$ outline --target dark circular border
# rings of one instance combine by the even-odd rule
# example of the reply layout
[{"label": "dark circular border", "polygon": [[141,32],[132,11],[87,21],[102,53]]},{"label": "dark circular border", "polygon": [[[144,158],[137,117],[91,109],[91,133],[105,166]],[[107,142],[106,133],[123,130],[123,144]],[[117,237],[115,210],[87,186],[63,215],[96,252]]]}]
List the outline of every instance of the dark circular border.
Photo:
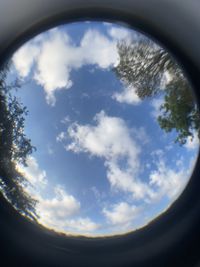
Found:
[{"label": "dark circular border", "polygon": [[[7,261],[7,266],[99,266],[124,266],[157,266],[161,267],[170,266],[192,266],[199,261],[199,248],[197,244],[200,240],[200,181],[199,177],[200,169],[199,157],[196,166],[190,181],[180,198],[165,212],[147,226],[137,231],[121,236],[102,238],[65,237],[38,227],[22,217],[0,196],[0,230],[2,250],[2,258]],[[199,104],[200,66],[199,39],[200,33],[200,2],[193,0],[188,1],[178,0],[125,0],[121,1],[113,0],[37,0],[33,1],[21,0],[0,0],[0,60],[1,64],[24,42],[39,33],[58,24],[81,20],[100,20],[124,23],[149,35],[166,47],[176,58],[185,70],[194,88]]]}]

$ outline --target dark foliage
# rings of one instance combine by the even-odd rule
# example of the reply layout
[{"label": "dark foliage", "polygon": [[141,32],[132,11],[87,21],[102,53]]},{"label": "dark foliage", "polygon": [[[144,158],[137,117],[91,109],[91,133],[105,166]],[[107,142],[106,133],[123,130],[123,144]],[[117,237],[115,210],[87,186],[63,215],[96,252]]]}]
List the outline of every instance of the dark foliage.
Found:
[{"label": "dark foliage", "polygon": [[26,162],[27,156],[31,154],[35,148],[31,144],[31,140],[27,138],[24,132],[24,127],[25,117],[28,112],[26,108],[21,104],[15,96],[12,96],[11,91],[19,88],[21,86],[17,80],[13,83],[7,84],[7,77],[9,70],[9,64],[6,64],[0,72],[0,184],[1,190],[5,196],[12,204],[12,205],[24,215],[34,220],[37,216],[35,210],[36,201],[24,190],[24,185],[28,183],[27,179],[19,171],[16,164],[21,164],[26,166]]},{"label": "dark foliage", "polygon": [[[120,59],[120,63],[114,69],[116,74],[124,84],[126,86],[133,86],[136,88],[136,92],[140,99],[143,99],[160,95],[164,95],[164,102],[160,108],[161,114],[157,119],[161,128],[168,132],[172,131],[174,128],[177,132],[177,137],[175,141],[184,144],[189,136],[193,139],[195,131],[200,137],[200,117],[198,108],[190,85],[180,68],[168,52],[154,44],[152,41],[146,38],[142,38],[135,42],[129,43],[122,41],[118,43],[118,51]],[[171,80],[167,82],[164,80],[166,73],[167,73]]]}]

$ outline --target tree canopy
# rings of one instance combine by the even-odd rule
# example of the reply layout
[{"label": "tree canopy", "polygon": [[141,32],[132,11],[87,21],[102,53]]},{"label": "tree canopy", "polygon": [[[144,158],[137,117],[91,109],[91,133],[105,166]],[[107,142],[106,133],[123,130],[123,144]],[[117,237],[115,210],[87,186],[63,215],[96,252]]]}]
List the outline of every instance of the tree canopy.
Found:
[{"label": "tree canopy", "polygon": [[174,130],[177,132],[177,137],[175,141],[184,144],[189,136],[193,139],[195,132],[200,138],[200,119],[198,107],[192,90],[188,81],[181,69],[167,51],[157,45],[149,39],[144,37],[139,39],[138,41],[130,42],[120,41],[118,44],[118,51],[120,60],[118,65],[113,69],[125,86],[130,86],[134,87],[139,98],[143,99],[160,95],[164,97],[164,101],[160,108],[160,114],[157,119],[161,128],[167,132]]},{"label": "tree canopy", "polygon": [[27,179],[23,175],[17,168],[17,164],[21,164],[26,166],[26,161],[28,156],[32,153],[35,148],[31,144],[31,140],[27,138],[24,132],[24,127],[25,117],[28,113],[27,108],[22,105],[16,97],[11,94],[11,90],[18,89],[19,84],[16,80],[14,83],[7,84],[7,77],[9,69],[9,63],[3,67],[0,71],[0,187],[3,193],[6,197],[12,204],[15,208],[28,217],[33,219],[37,218],[35,208],[36,202],[24,189],[24,185],[28,183]]}]

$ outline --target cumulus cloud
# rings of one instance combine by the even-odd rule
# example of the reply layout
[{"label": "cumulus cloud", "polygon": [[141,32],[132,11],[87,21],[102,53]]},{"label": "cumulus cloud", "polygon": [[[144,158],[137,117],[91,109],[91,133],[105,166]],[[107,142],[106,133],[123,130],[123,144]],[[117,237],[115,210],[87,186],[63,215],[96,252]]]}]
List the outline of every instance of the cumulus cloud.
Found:
[{"label": "cumulus cloud", "polygon": [[[49,197],[45,196],[44,192],[42,190],[38,190],[33,192],[28,188],[27,189],[30,194],[38,201],[36,205],[36,211],[39,217],[38,222],[47,227],[48,228],[65,233],[82,233],[84,234],[92,232],[99,228],[99,225],[89,218],[80,216],[81,210],[81,203],[72,195],[67,193],[64,188],[60,185],[56,185],[53,190],[53,194]],[[51,189],[52,186],[48,185],[50,187],[46,189],[46,191]]]},{"label": "cumulus cloud", "polygon": [[56,100],[54,95],[55,91],[63,88],[68,89],[72,86],[72,82],[70,79],[70,70],[67,64],[71,60],[71,56],[74,52],[70,44],[69,36],[58,31],[54,31],[56,32],[51,33],[50,37],[44,41],[41,45],[41,52],[36,60],[37,64],[37,69],[34,75],[34,78],[38,84],[42,86],[45,90],[46,94],[47,103],[54,105]]},{"label": "cumulus cloud", "polygon": [[79,211],[80,207],[80,203],[74,198],[74,196],[67,194],[64,189],[60,186],[56,186],[55,190],[54,191],[55,195],[53,198],[47,199],[46,199],[39,197],[39,202],[37,208],[38,211],[40,215],[46,219],[50,218],[51,220],[54,218],[60,219],[62,220],[75,214]]},{"label": "cumulus cloud", "polygon": [[128,157],[129,162],[134,164],[136,166],[138,165],[138,161],[137,157],[140,150],[135,141],[131,137],[127,126],[123,119],[117,117],[113,117],[107,116],[105,112],[103,110],[94,117],[95,126],[89,125],[80,125],[77,123],[72,124],[68,129],[68,134],[73,140],[70,145],[66,146],[67,150],[71,150],[75,152],[88,152],[96,156],[103,157],[107,159],[116,159],[121,156]]},{"label": "cumulus cloud", "polygon": [[23,78],[29,75],[34,63],[40,52],[40,50],[39,46],[33,43],[28,43],[24,45],[14,54],[14,55],[12,59],[15,67],[21,77]]},{"label": "cumulus cloud", "polygon": [[[189,168],[185,169],[182,158],[182,163],[173,168],[170,168],[163,159],[159,158],[156,169],[151,172],[149,178],[149,183],[144,183],[143,193],[144,192],[148,193],[148,198],[143,195],[143,202],[138,206],[124,202],[120,202],[118,203],[102,209],[102,212],[107,220],[110,227],[114,226],[114,230],[118,231],[122,225],[128,231],[129,229],[133,230],[138,224],[138,220],[140,221],[142,217],[142,212],[151,211],[154,204],[160,201],[162,197],[167,197],[171,202],[177,198],[183,190],[188,180],[188,176],[191,175],[191,171],[194,165],[194,159],[190,164]],[[127,177],[123,177],[119,172],[115,177],[118,177],[125,188],[129,183],[129,187],[136,186],[137,188],[137,181],[134,185]],[[141,185],[140,183],[139,189],[141,189]],[[150,187],[151,191],[149,193]],[[145,221],[142,219],[143,223]],[[142,225],[139,223],[140,227]]]},{"label": "cumulus cloud", "polygon": [[94,125],[81,125],[77,123],[74,123],[69,126],[67,133],[70,140],[68,145],[65,145],[66,150],[76,153],[84,152],[94,156],[100,157],[104,160],[104,164],[106,168],[107,178],[112,189],[117,192],[122,192],[131,194],[133,200],[140,200],[147,203],[158,201],[163,197],[167,197],[169,199],[175,199],[182,191],[186,183],[191,170],[186,171],[186,169],[183,165],[179,165],[172,167],[167,165],[164,159],[164,155],[160,149],[151,153],[157,157],[157,161],[155,161],[156,167],[154,170],[149,170],[148,178],[145,182],[141,175],[141,164],[140,157],[141,149],[137,143],[138,137],[133,130],[129,129],[127,125],[122,118],[108,116],[103,110],[94,117]]},{"label": "cumulus cloud", "polygon": [[103,110],[94,117],[95,125],[80,125],[77,123],[72,124],[68,129],[68,136],[70,139],[70,144],[66,145],[66,150],[75,152],[76,153],[84,152],[94,156],[100,157],[104,159],[104,163],[107,170],[107,178],[113,190],[126,192],[127,193],[131,193],[134,199],[141,199],[145,197],[150,198],[154,192],[149,188],[148,184],[143,183],[138,177],[140,166],[139,156],[140,152],[140,148],[137,144],[138,135],[135,133],[134,137],[129,133],[137,132],[130,130],[122,118],[108,116]]},{"label": "cumulus cloud", "polygon": [[50,31],[38,40],[37,39],[37,44],[34,40],[24,46],[16,52],[13,58],[13,63],[20,76],[24,77],[28,76],[34,64],[35,64],[34,73],[32,78],[40,85],[42,86],[46,94],[47,103],[54,106],[56,101],[55,92],[59,90],[72,88],[73,83],[70,77],[71,71],[78,69],[87,64],[95,65],[100,68],[105,69],[118,64],[118,55],[115,40],[110,40],[109,38],[95,30],[90,30],[86,31],[79,45],[75,45],[70,38],[68,34],[57,29],[55,29]]},{"label": "cumulus cloud", "polygon": [[[140,158],[141,150],[137,143],[138,137],[135,130],[130,129],[123,119],[118,117],[108,116],[103,110],[94,117],[93,124],[82,125],[77,123],[72,123],[61,136],[59,141],[64,143],[66,150],[76,153],[83,152],[93,156],[103,158],[108,181],[113,191],[128,194],[124,195],[129,202],[121,201],[117,203],[104,206],[102,213],[107,220],[107,228],[112,229],[112,233],[117,232],[123,224],[124,230],[133,229],[133,224],[137,225],[142,215],[141,211],[145,209],[150,209],[152,204],[158,202],[161,198],[166,197],[170,200],[176,199],[182,191],[187,182],[189,176],[194,165],[194,161],[190,167],[186,167],[183,163],[184,158],[180,158],[173,167],[169,166],[164,159],[165,155],[162,150],[156,150],[150,155],[156,157],[157,161],[153,162],[155,168],[150,170],[145,181],[140,172],[141,164]],[[36,208],[40,217],[39,222],[44,225],[57,231],[82,234],[97,233],[102,230],[102,226],[87,216],[82,216],[80,201],[70,194],[66,192],[60,184],[53,189],[53,193],[50,197],[38,191],[35,195],[38,200]],[[35,158],[29,156],[28,165],[25,169],[27,178],[34,184],[40,184],[47,179],[45,171],[40,169],[38,164]],[[92,190],[101,201],[105,196],[101,197],[99,191],[94,187]],[[48,183],[43,183],[48,187],[53,187]]]},{"label": "cumulus cloud", "polygon": [[129,205],[129,204],[125,202],[122,202],[112,205],[111,209],[104,208],[103,211],[103,213],[107,219],[109,223],[110,223],[113,225],[122,225],[127,227],[134,222],[134,219],[137,218],[140,212],[140,208],[134,205]]},{"label": "cumulus cloud", "polygon": [[113,94],[112,98],[121,103],[124,103],[134,105],[139,105],[137,104],[141,103],[141,99],[138,96],[136,92],[136,89],[135,88],[130,86],[126,87],[124,85],[124,90],[123,88],[122,92],[118,92]]},{"label": "cumulus cloud", "polygon": [[68,233],[73,232],[80,233],[84,233],[90,232],[96,230],[99,226],[97,223],[93,222],[90,218],[86,217],[79,217],[81,204],[74,196],[70,195],[59,185],[55,187],[54,192],[54,197],[50,198],[43,198],[42,196],[38,196],[37,211],[40,217],[39,222],[49,228],[53,229],[57,231]]},{"label": "cumulus cloud", "polygon": [[[72,232],[85,234],[94,231],[100,226],[89,218],[80,216],[81,210],[81,203],[72,195],[67,193],[63,186],[59,184],[53,187],[53,186],[48,180],[47,176],[46,171],[41,169],[35,157],[29,156],[27,159],[27,166],[17,165],[17,168],[31,184],[23,184],[24,188],[33,198],[37,200],[36,207],[36,212],[39,217],[38,222],[47,227],[55,230],[68,233]],[[50,192],[52,191],[51,195],[47,197],[46,192]]]}]

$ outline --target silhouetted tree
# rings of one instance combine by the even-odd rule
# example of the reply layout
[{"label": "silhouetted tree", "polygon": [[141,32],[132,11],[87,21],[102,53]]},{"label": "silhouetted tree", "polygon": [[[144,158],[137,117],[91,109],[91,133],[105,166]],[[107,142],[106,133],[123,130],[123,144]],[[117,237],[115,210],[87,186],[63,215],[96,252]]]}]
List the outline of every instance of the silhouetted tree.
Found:
[{"label": "silhouetted tree", "polygon": [[31,144],[31,140],[27,138],[24,132],[24,127],[25,117],[28,113],[27,108],[22,105],[14,95],[13,97],[10,91],[16,89],[20,86],[18,81],[8,84],[7,81],[7,77],[9,70],[9,64],[6,64],[0,71],[0,185],[2,191],[6,197],[13,205],[17,209],[23,214],[33,219],[37,218],[35,208],[36,202],[24,189],[24,185],[28,183],[27,179],[19,171],[16,164],[21,164],[26,166],[26,162],[27,156],[33,152],[34,148]]},{"label": "silhouetted tree", "polygon": [[[175,141],[184,144],[189,136],[193,139],[195,131],[200,138],[200,120],[199,111],[191,88],[187,80],[182,71],[175,61],[166,50],[158,46],[149,39],[145,38],[140,38],[137,42],[127,43],[129,42],[122,41],[118,43],[118,50],[120,61],[117,67],[114,68],[115,73],[126,86],[135,86],[136,92],[140,99],[144,99],[146,98],[164,94],[164,102],[160,108],[161,114],[158,118],[158,122],[161,128],[168,132],[172,131],[174,129],[177,131],[178,135]],[[168,82],[166,78],[168,75]]]}]

